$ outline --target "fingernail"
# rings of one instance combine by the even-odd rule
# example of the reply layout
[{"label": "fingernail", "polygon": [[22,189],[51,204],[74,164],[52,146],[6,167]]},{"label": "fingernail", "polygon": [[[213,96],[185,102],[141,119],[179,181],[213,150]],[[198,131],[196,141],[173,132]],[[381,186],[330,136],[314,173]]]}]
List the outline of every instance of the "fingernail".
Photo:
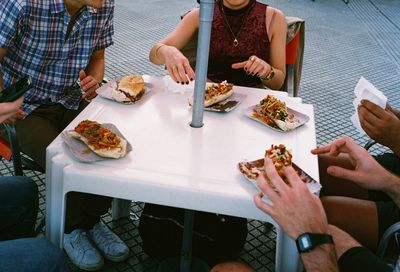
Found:
[{"label": "fingernail", "polygon": [[187,80],[186,84],[188,85],[189,83]]},{"label": "fingernail", "polygon": [[190,81],[193,81],[195,79],[191,78],[190,77]]},{"label": "fingernail", "polygon": [[178,84],[181,82],[177,81],[175,82]]}]

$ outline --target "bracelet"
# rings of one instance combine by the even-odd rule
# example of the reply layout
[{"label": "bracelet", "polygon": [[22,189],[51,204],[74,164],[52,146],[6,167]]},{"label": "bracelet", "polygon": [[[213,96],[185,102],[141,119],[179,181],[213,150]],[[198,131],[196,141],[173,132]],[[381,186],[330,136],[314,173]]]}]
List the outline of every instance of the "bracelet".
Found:
[{"label": "bracelet", "polygon": [[161,47],[166,46],[166,44],[160,43],[158,43],[155,49],[155,53],[154,54],[156,59],[160,60],[158,56],[158,51],[159,51]]},{"label": "bracelet", "polygon": [[275,72],[272,66],[270,65],[271,68],[269,73],[265,76],[264,77],[260,77],[261,80],[266,81],[270,80],[275,76]]}]

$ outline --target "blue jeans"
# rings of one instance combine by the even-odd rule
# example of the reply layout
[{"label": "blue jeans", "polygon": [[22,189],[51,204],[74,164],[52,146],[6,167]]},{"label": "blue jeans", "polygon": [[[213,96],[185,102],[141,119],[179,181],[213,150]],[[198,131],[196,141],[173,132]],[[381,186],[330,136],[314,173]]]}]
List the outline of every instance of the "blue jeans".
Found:
[{"label": "blue jeans", "polygon": [[37,186],[33,181],[28,178],[19,176],[12,176],[10,177],[0,177],[0,271],[4,272],[13,271],[67,271],[67,264],[63,252],[47,240],[36,238],[24,238],[33,236],[35,223],[38,209],[38,191]]},{"label": "blue jeans", "polygon": [[32,237],[34,234],[34,230],[38,209],[38,191],[37,186],[33,181],[26,177],[20,176],[6,176],[0,177],[0,240],[8,240],[26,237]]},{"label": "blue jeans", "polygon": [[0,241],[0,271],[5,272],[23,271],[36,272],[48,272],[52,271],[57,272],[61,272],[68,271],[66,260],[62,251],[53,244],[47,240],[39,238],[25,238],[6,241]]}]

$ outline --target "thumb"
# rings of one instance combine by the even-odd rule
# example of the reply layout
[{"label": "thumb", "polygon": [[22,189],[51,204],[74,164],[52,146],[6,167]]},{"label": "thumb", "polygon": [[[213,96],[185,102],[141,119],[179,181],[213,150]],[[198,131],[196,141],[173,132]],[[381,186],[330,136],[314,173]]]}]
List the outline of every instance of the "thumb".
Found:
[{"label": "thumb", "polygon": [[86,78],[86,74],[84,70],[80,70],[79,77],[80,80],[84,80],[82,79]]},{"label": "thumb", "polygon": [[355,170],[351,170],[336,166],[329,166],[327,169],[327,173],[331,175],[332,176],[343,179],[345,179],[353,181],[357,181],[358,179],[358,175],[356,171]]},{"label": "thumb", "polygon": [[244,67],[245,67],[245,66],[247,62],[248,61],[243,61],[245,62],[234,63],[230,66],[234,69],[240,69]]}]

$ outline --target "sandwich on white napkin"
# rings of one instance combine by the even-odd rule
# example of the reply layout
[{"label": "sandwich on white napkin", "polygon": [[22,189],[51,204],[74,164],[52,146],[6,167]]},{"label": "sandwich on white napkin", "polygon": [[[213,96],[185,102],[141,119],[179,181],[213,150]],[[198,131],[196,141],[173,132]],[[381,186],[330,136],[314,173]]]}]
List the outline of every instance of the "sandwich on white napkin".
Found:
[{"label": "sandwich on white napkin", "polygon": [[356,97],[353,102],[355,109],[355,113],[351,116],[351,120],[353,124],[356,128],[361,134],[366,134],[362,128],[360,124],[358,113],[358,106],[362,100],[367,100],[379,106],[384,109],[385,109],[387,101],[387,97],[367,80],[363,77],[361,77],[356,86],[354,92]]}]

